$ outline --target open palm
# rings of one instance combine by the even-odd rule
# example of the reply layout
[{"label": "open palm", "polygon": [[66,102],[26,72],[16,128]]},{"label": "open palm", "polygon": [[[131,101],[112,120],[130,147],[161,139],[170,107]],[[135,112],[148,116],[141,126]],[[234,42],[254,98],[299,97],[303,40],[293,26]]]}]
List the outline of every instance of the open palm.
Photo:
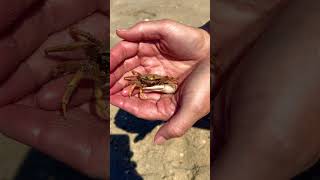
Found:
[{"label": "open palm", "polygon": [[[107,24],[107,4],[103,1],[81,1],[76,5],[67,0],[50,2],[46,1],[29,1],[25,3],[12,3],[8,1],[5,5],[0,6],[0,11],[6,13],[8,9],[16,9],[15,18],[9,15],[1,17],[0,28],[1,35],[0,42],[1,67],[0,76],[0,118],[0,132],[23,143],[31,146],[89,175],[96,177],[107,177],[107,139],[108,129],[106,123],[97,120],[88,107],[92,95],[90,90],[80,89],[71,102],[72,106],[85,104],[77,108],[70,108],[70,116],[67,121],[61,117],[59,112],[61,107],[61,98],[65,90],[66,85],[70,79],[70,76],[53,79],[50,74],[52,68],[61,62],[46,57],[42,51],[47,47],[70,42],[67,31],[69,27],[76,26],[84,30],[91,32],[101,38],[105,37],[107,26],[101,28],[101,24]],[[8,26],[13,19],[17,20],[16,26]],[[61,9],[73,9],[72,13]],[[33,11],[29,12],[31,6]]]},{"label": "open palm", "polygon": [[[113,48],[111,52],[111,67],[116,67],[111,74],[111,103],[131,113],[141,118],[153,120],[168,120],[174,113],[179,103],[179,97],[184,89],[185,84],[185,80],[198,63],[206,58],[207,42],[202,40],[209,37],[203,37],[207,34],[198,32],[195,37],[190,37],[189,40],[182,36],[180,37],[164,37],[164,39],[152,39],[158,37],[142,37],[141,42],[133,42],[123,41]],[[178,91],[175,95],[167,94],[151,93],[147,94],[148,100],[141,100],[138,96],[128,97],[128,82],[122,78],[131,75],[131,69],[144,74],[148,73],[171,76],[177,78],[179,83],[179,87]],[[125,40],[129,40],[133,41],[139,39],[131,39],[131,33],[128,38],[124,33],[118,30],[118,35],[124,35]],[[194,28],[189,27],[189,31],[196,31]],[[191,44],[186,41],[195,42]],[[194,49],[199,49],[196,51],[192,50]],[[160,20],[158,24],[162,23]],[[138,38],[136,36],[132,38]]]},{"label": "open palm", "polygon": [[[110,86],[110,102],[114,105],[129,112],[138,117],[150,120],[168,120],[175,115],[184,114],[189,110],[194,111],[191,108],[199,109],[200,106],[206,102],[205,98],[209,99],[209,92],[204,90],[209,88],[209,70],[205,72],[205,66],[200,64],[210,63],[209,62],[209,47],[210,38],[208,34],[203,30],[182,25],[173,21],[163,20],[158,21],[144,22],[136,25],[128,30],[118,30],[117,33],[125,41],[120,42],[111,50],[110,65],[111,69]],[[178,91],[174,94],[147,93],[147,100],[140,99],[137,94],[132,97],[128,96],[129,87],[127,81],[123,78],[131,75],[132,69],[142,74],[146,74],[150,73],[175,77],[178,81]],[[176,124],[178,121],[169,121]],[[190,124],[185,122],[189,128]],[[201,116],[204,116],[202,111]],[[211,66],[207,64],[207,67]]]}]

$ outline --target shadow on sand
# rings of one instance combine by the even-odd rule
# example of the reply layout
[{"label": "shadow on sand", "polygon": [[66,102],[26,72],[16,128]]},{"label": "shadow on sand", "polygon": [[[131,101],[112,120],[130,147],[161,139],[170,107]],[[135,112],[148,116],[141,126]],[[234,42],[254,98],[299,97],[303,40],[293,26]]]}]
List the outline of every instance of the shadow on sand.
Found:
[{"label": "shadow on sand", "polygon": [[129,139],[129,135],[111,135],[110,148],[110,176],[111,180],[115,179],[116,180],[142,180],[143,178],[136,172],[135,167],[136,169],[136,164],[130,160],[133,154],[130,149]]},{"label": "shadow on sand", "polygon": [[[132,133],[136,133],[137,135],[134,140],[134,142],[137,142],[144,139],[146,135],[150,133],[156,126],[160,125],[164,122],[162,121],[149,121],[137,118],[129,113],[122,110],[119,110],[115,118],[115,125],[119,128],[127,132]],[[198,128],[206,129],[210,130],[210,116],[205,116],[205,117],[198,121],[193,127]]]},{"label": "shadow on sand", "polygon": [[27,154],[27,155],[24,161],[19,168],[16,177],[13,179],[16,180],[64,180],[68,179],[73,180],[73,179],[80,180],[98,180],[96,179],[90,178],[74,170],[68,166],[42,153],[33,149]]},{"label": "shadow on sand", "polygon": [[[139,180],[144,179],[135,171],[136,164],[130,160],[133,155],[132,151],[130,149],[130,145],[129,136],[125,135],[111,135],[110,152],[110,156],[111,162],[110,160],[111,179],[124,180]],[[134,142],[142,141],[146,136],[148,134],[157,126],[162,124],[162,121],[149,121],[137,118],[129,113],[125,112],[126,111],[119,110],[115,118],[115,125],[119,128],[127,132],[131,133],[135,133],[138,135],[134,138]],[[206,116],[195,124],[194,127],[199,128],[206,129],[210,130],[210,116]]]},{"label": "shadow on sand", "polygon": [[[27,155],[25,159],[19,168],[16,176],[13,180],[24,180],[28,179],[37,180],[63,180],[67,179],[86,180],[99,180],[97,179],[90,178],[74,170],[68,166],[36,150],[32,149]],[[111,135],[110,161],[111,166],[110,169],[111,180],[142,180],[143,178],[136,173],[136,164],[130,160],[133,154],[130,149],[129,138],[127,135]],[[141,140],[158,125],[162,123],[158,122],[151,122],[135,118],[135,117],[123,111],[119,111],[119,116],[117,115],[116,121],[117,127],[119,124],[121,128],[138,134],[136,139]],[[306,171],[297,176],[292,180],[311,180],[320,179],[320,162],[319,162]],[[198,128],[209,129],[210,125],[209,117],[205,117],[194,126]],[[130,122],[125,125],[125,124],[124,115]]]}]

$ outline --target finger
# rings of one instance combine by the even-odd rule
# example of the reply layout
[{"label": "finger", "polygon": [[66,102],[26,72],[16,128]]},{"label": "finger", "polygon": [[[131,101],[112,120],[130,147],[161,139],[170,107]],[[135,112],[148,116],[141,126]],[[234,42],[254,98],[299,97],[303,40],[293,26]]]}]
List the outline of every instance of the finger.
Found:
[{"label": "finger", "polygon": [[138,44],[125,41],[121,41],[112,48],[110,52],[110,72],[114,71],[117,66],[118,66],[126,60],[133,57],[137,55],[138,51]]},{"label": "finger", "polygon": [[[161,112],[157,106],[157,102],[153,100],[141,100],[140,98],[136,97],[125,97],[119,94],[115,94],[110,96],[110,102],[111,104],[120,108],[130,113],[139,118],[145,119],[148,120],[165,120],[169,118],[170,114],[170,113],[166,112],[169,110],[162,110]],[[166,106],[169,108],[172,106]]]},{"label": "finger", "polygon": [[102,123],[86,113],[80,110],[76,110],[69,114],[72,115],[66,120],[60,117],[56,112],[52,112],[36,109],[21,105],[10,105],[0,109],[0,116],[3,117],[0,122],[0,131],[6,135],[16,140],[33,147],[57,159],[66,163],[74,168],[92,176],[98,176],[103,177],[107,172],[107,155],[108,129],[106,124]]},{"label": "finger", "polygon": [[168,122],[163,125],[158,131],[154,139],[155,144],[162,144],[166,141],[172,138],[175,138],[183,136],[195,123],[205,115],[199,111],[195,111],[194,109],[184,107],[180,107],[182,108],[171,118],[170,118]]},{"label": "finger", "polygon": [[[213,11],[216,12],[215,19],[212,23],[211,33],[214,39],[213,53],[213,54],[217,56],[216,60],[216,64],[220,69],[223,75],[229,74],[240,61],[239,55],[243,54],[243,52],[247,50],[257,38],[259,38],[271,22],[275,14],[281,10],[288,4],[289,0],[273,0],[267,1],[263,0],[259,0],[250,7],[250,9],[242,8],[248,6],[247,2],[230,2],[226,3],[222,1],[217,2],[215,6],[213,7]],[[235,16],[229,16],[228,11],[224,11],[224,9],[230,9],[234,12]]]},{"label": "finger", "polygon": [[143,21],[136,24],[132,27],[128,29],[118,29],[116,32],[119,37],[124,39],[124,40],[136,42],[144,41],[157,40],[158,40],[165,37],[163,36],[167,36],[167,30],[165,26],[170,22],[170,23],[174,21],[164,20],[157,20],[155,21]]},{"label": "finger", "polygon": [[[68,84],[73,77],[73,75],[69,75],[69,76],[64,77],[50,81],[50,82],[43,86],[37,94],[36,100],[39,107],[48,110],[60,110],[63,96],[68,91],[67,86],[68,88]],[[82,104],[91,100],[93,95],[93,93],[92,84],[83,84],[83,83],[78,85],[77,91],[74,92],[70,101],[67,106],[69,107],[73,107]]]},{"label": "finger", "polygon": [[[170,20],[158,20],[156,21],[147,21],[141,22],[128,29],[123,29],[117,30],[117,35],[127,41],[136,42],[140,42],[139,46],[143,42],[154,45],[154,49],[152,51],[157,51],[162,53],[174,57],[179,57],[179,59],[201,59],[204,55],[203,51],[207,51],[207,46],[203,45],[209,43],[209,34],[203,30],[189,26],[181,24],[177,22]],[[182,44],[192,44],[192,46],[184,46],[183,50],[181,47]],[[195,39],[205,41],[198,41],[195,44]],[[144,48],[140,48],[138,49],[144,50]],[[198,51],[194,51],[195,48]]]},{"label": "finger", "polygon": [[162,144],[168,140],[172,138],[175,138],[183,136],[192,126],[198,119],[198,117],[194,114],[196,113],[189,113],[193,110],[191,109],[183,109],[181,112],[181,110],[175,115],[159,129],[154,139],[154,143],[159,145]]},{"label": "finger", "polygon": [[[52,58],[44,55],[44,49],[51,46],[61,44],[67,43],[72,41],[69,36],[68,32],[64,31],[63,32],[57,33],[53,35],[31,56],[23,63],[19,66],[17,71],[11,75],[10,79],[9,79],[4,83],[0,86],[0,92],[3,94],[0,97],[0,105],[6,104],[15,100],[25,95],[39,87],[46,82],[52,78],[52,71],[59,62]],[[78,25],[81,29],[88,30],[99,38],[103,39],[105,34],[104,33],[105,29],[100,27],[102,23],[106,21],[106,17],[101,15],[96,14],[91,16],[80,22]],[[72,54],[76,56],[76,53]]]},{"label": "finger", "polygon": [[30,93],[29,95],[22,98],[14,104],[21,105],[32,107],[37,107],[37,103],[35,99],[35,93]]},{"label": "finger", "polygon": [[[25,18],[11,31],[3,37],[0,37],[0,50],[1,58],[0,65],[1,69],[0,74],[0,82],[4,80],[17,66],[20,62],[26,58],[47,39],[48,34],[50,34],[56,31],[68,26],[73,23],[87,16],[91,13],[95,11],[97,5],[88,0],[82,0],[78,1],[72,0],[67,1],[63,0],[48,0],[38,11],[29,16]],[[71,13],[66,13],[70,8],[74,11]]]},{"label": "finger", "polygon": [[140,60],[136,55],[135,57],[125,60],[115,71],[110,74],[110,87],[112,87],[117,81],[122,78],[124,74],[140,66]]},{"label": "finger", "polygon": [[[2,105],[7,104],[20,98],[24,96],[21,94],[24,94],[30,93],[34,90],[39,86],[38,82],[33,78],[29,77],[34,75],[29,65],[23,63],[15,73],[1,86],[0,87],[0,94],[1,92],[0,101],[0,105]],[[26,78],[26,74],[28,74],[29,78]],[[19,94],[22,96],[17,96],[15,95]],[[19,84],[16,83],[18,82]]]},{"label": "finger", "polygon": [[42,2],[39,0],[27,0],[23,1],[17,0],[13,0],[9,1],[5,0],[1,0],[0,3],[0,33],[1,33],[11,25],[27,10],[32,6],[36,4],[38,2]]},{"label": "finger", "polygon": [[[288,3],[288,0],[272,0],[268,1],[264,0],[259,0],[252,4],[251,4],[250,8],[241,8],[248,6],[248,2],[243,1],[225,2],[221,1],[217,2],[213,8],[213,12],[215,12],[215,19],[212,23],[213,27],[211,30],[213,33],[215,40],[215,45],[217,49],[224,48],[227,44],[232,45],[235,43],[238,45],[242,43],[249,43],[259,36],[259,35],[264,29],[272,17],[277,12]],[[234,16],[229,16],[229,11],[225,11],[227,9],[231,11],[236,15]],[[241,40],[241,43],[237,42]],[[237,39],[237,41],[234,40]]]},{"label": "finger", "polygon": [[[210,64],[209,59],[200,63],[193,71],[190,75],[185,81],[185,85],[180,89],[181,93],[178,93],[177,92],[177,96],[181,95],[181,97],[178,97],[179,101],[180,106],[176,113],[170,118],[168,122],[161,127],[156,134],[154,142],[157,144],[161,144],[168,140],[172,138],[180,137],[186,133],[188,129],[189,129],[199,120],[210,112]],[[197,81],[197,84],[193,83]]]}]

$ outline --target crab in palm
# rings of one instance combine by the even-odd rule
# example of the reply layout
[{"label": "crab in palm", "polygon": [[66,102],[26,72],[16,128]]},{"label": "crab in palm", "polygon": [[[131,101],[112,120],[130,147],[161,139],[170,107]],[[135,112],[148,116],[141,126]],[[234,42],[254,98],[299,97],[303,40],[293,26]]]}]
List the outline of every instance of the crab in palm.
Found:
[{"label": "crab in palm", "polygon": [[135,71],[132,71],[133,76],[127,76],[123,78],[128,81],[129,81],[129,85],[132,85],[129,90],[129,97],[131,97],[133,92],[136,88],[139,88],[139,95],[140,99],[147,99],[146,94],[145,96],[144,92],[158,92],[168,94],[172,94],[176,92],[178,86],[178,82],[177,79],[169,76],[163,76],[155,74],[145,74],[143,75]]},{"label": "crab in palm", "polygon": [[63,116],[66,118],[67,106],[73,93],[79,84],[82,79],[86,79],[94,81],[94,92],[96,103],[96,107],[95,105],[97,115],[105,120],[107,117],[107,88],[108,84],[107,73],[109,60],[109,53],[105,44],[101,41],[93,37],[90,33],[74,28],[70,28],[69,33],[74,42],[68,44],[51,47],[44,49],[46,56],[50,53],[67,51],[71,51],[79,49],[83,49],[88,59],[81,61],[69,61],[62,63],[58,64],[53,70],[53,76],[57,76],[71,73],[75,73],[73,77],[70,81],[67,86],[64,94],[62,98],[62,108]]}]

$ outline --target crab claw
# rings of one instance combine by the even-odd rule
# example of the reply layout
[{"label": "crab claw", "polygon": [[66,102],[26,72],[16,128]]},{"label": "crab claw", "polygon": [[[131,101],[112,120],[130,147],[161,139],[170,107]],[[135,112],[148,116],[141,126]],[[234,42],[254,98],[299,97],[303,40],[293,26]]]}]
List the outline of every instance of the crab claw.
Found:
[{"label": "crab claw", "polygon": [[175,84],[165,84],[161,85],[157,85],[148,87],[144,87],[143,90],[145,92],[159,92],[168,94],[172,94],[176,92],[178,86]]}]

